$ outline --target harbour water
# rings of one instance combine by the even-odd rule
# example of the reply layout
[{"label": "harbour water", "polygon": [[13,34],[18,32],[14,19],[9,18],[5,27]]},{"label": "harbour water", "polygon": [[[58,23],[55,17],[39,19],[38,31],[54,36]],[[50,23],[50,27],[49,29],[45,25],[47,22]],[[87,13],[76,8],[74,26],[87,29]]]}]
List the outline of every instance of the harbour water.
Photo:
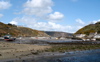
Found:
[{"label": "harbour water", "polygon": [[[35,61],[38,62],[100,62],[100,49],[94,49],[96,50],[92,50],[78,51],[69,52],[63,53],[66,55],[62,56],[55,56],[43,57]],[[31,62],[31,61],[30,60],[30,62]]]}]

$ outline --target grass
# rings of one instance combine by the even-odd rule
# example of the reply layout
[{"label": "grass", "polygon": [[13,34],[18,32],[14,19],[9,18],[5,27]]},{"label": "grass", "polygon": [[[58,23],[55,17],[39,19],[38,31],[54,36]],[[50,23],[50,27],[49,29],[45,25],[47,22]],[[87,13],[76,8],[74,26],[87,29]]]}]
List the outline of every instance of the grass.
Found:
[{"label": "grass", "polygon": [[96,49],[100,49],[100,44],[96,45],[52,45],[52,48],[45,50],[47,52],[65,52],[72,51],[83,50],[87,50]]},{"label": "grass", "polygon": [[5,24],[1,22],[0,23],[0,36],[3,36],[8,34],[8,33],[13,36],[17,36],[15,37],[20,36],[28,36],[26,37],[35,36],[41,36],[39,35],[44,36],[49,36],[47,34],[42,31],[34,30],[30,28],[24,27],[18,27],[14,25],[9,24]]}]

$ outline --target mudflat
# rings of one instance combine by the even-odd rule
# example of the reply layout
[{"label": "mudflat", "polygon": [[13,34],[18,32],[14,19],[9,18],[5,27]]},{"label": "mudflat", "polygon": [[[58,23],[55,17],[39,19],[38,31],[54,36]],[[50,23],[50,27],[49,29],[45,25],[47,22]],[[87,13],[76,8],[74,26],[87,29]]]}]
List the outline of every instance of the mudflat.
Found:
[{"label": "mudflat", "polygon": [[19,58],[27,56],[32,54],[36,54],[36,53],[45,49],[51,48],[52,47],[47,45],[45,46],[41,45],[37,45],[25,44],[18,44],[5,42],[0,42],[0,60],[10,59],[11,57],[11,59],[15,58]]}]

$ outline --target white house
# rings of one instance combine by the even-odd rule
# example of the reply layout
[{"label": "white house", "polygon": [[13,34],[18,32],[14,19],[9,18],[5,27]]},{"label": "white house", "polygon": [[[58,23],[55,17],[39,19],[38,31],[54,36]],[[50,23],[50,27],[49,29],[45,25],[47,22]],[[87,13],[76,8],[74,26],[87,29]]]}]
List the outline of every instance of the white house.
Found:
[{"label": "white house", "polygon": [[98,34],[93,37],[95,38],[100,38],[100,34]]},{"label": "white house", "polygon": [[81,38],[86,36],[86,34],[77,34],[76,37]]},{"label": "white house", "polygon": [[59,39],[67,39],[63,37],[62,37]]},{"label": "white house", "polygon": [[91,38],[93,38],[96,34],[97,36],[97,32],[93,33],[90,33],[88,37]]}]

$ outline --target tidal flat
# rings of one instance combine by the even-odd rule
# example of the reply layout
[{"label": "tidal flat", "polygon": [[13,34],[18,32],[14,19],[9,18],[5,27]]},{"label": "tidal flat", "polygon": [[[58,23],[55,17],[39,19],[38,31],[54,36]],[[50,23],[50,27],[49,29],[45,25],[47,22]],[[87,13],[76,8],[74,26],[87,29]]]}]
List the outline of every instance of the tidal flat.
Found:
[{"label": "tidal flat", "polygon": [[[1,40],[0,45],[0,62],[100,62],[100,46],[99,41],[97,42],[81,42],[83,41],[79,42],[61,43],[51,43],[51,42],[49,43],[42,40],[43,41],[38,40],[40,41],[31,40],[28,44],[28,41],[25,45],[25,43],[21,43],[25,41],[24,40],[20,43],[16,43],[16,41],[12,42],[2,42]],[[44,43],[43,44],[43,45],[40,44]],[[39,41],[39,45],[38,43]]]}]

